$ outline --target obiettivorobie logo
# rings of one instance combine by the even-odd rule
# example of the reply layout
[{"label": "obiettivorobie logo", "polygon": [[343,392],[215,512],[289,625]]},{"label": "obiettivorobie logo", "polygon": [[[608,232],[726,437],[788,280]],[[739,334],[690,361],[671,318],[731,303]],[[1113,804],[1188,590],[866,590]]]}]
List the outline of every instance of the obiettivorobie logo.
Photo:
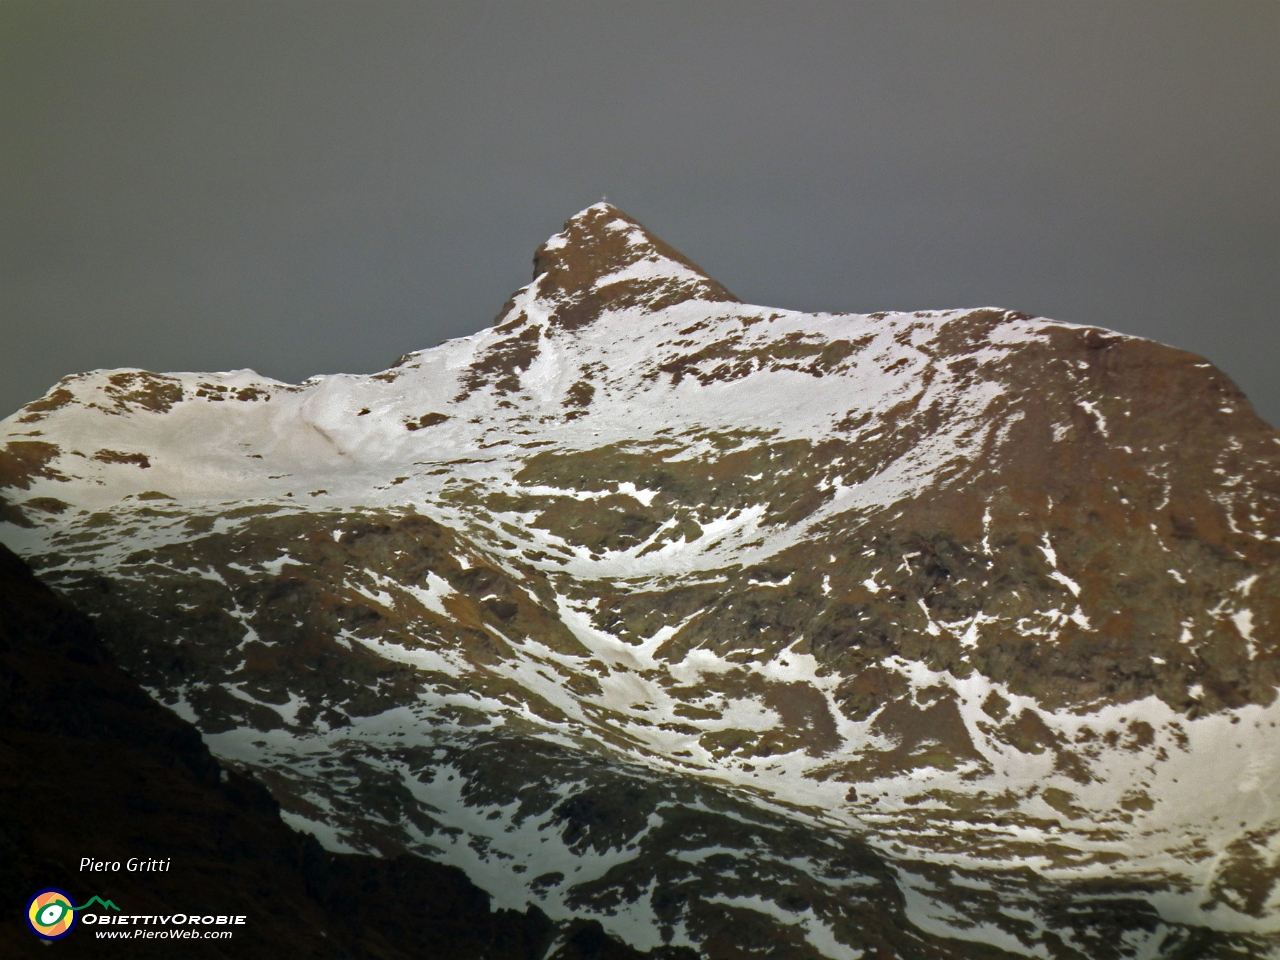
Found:
[{"label": "obiettivorobie logo", "polygon": [[27,912],[28,923],[34,933],[45,940],[57,940],[67,935],[75,925],[77,913],[96,903],[101,905],[104,910],[120,910],[113,902],[95,896],[79,907],[72,906],[73,901],[67,894],[59,890],[50,888],[36,893],[28,903]]},{"label": "obiettivorobie logo", "polygon": [[[242,925],[248,921],[244,915],[212,915],[190,914],[155,915],[124,915],[114,902],[94,896],[81,906],[73,906],[73,899],[60,889],[48,888],[35,894],[27,904],[27,921],[34,934],[44,940],[51,941],[63,938],[76,926],[77,914],[97,904],[102,912],[85,913],[83,923],[111,929],[96,932],[97,938],[126,939],[230,939],[234,932],[228,929],[210,930],[200,927]],[[173,929],[153,929],[166,926]]]}]

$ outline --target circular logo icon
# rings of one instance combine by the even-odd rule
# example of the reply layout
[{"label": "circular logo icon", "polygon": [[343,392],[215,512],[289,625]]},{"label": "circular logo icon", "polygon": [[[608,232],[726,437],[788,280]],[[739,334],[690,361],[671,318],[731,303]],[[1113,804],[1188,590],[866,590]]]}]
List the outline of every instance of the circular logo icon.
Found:
[{"label": "circular logo icon", "polygon": [[37,936],[47,940],[54,940],[63,937],[73,928],[76,918],[71,898],[62,891],[54,889],[46,889],[33,896],[28,905],[27,916],[30,927]]}]

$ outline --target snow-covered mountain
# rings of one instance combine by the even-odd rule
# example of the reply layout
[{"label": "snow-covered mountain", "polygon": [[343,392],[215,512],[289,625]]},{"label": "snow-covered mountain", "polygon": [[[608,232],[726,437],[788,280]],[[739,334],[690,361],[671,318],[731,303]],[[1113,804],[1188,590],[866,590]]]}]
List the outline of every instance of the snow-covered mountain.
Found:
[{"label": "snow-covered mountain", "polygon": [[535,277],[482,333],[406,356],[386,372],[285,384],[255,375],[99,371],[70,377],[2,423],[0,537],[92,614],[123,664],[160,700],[199,726],[215,755],[266,782],[291,821],[336,850],[418,851],[461,867],[502,906],[595,916],[633,945],[692,944],[711,957],[1246,957],[1280,953],[1280,439],[1224,375],[1202,359],[1150,341],[991,308],[868,315],[812,314],[746,305],[615,207],[598,203],[575,216],[535,254]]}]

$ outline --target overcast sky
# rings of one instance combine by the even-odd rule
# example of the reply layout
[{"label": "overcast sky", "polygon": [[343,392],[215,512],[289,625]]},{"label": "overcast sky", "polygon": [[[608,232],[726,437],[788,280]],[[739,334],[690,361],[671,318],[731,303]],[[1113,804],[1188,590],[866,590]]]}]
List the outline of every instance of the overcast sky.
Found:
[{"label": "overcast sky", "polygon": [[529,280],[531,252],[569,216],[605,195],[746,300],[780,307],[857,312],[994,305],[1147,336],[1205,355],[1228,371],[1274,424],[1280,412],[1280,2],[1000,2],[451,2],[0,2],[0,417],[41,394],[61,375],[102,366],[204,371],[247,367],[289,381],[331,371],[374,372],[405,352],[486,327],[510,292]]}]

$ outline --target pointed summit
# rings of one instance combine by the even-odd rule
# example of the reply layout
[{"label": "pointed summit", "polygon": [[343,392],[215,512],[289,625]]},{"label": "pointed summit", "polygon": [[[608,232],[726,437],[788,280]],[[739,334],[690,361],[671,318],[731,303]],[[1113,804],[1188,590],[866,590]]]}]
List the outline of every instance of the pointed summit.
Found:
[{"label": "pointed summit", "polygon": [[654,311],[689,300],[738,302],[736,297],[676,250],[647,231],[641,224],[607,202],[596,203],[566,221],[564,229],[542,245],[534,255],[534,289],[538,298],[552,307],[550,320],[557,326],[572,330],[590,323],[604,311],[639,306]]}]

